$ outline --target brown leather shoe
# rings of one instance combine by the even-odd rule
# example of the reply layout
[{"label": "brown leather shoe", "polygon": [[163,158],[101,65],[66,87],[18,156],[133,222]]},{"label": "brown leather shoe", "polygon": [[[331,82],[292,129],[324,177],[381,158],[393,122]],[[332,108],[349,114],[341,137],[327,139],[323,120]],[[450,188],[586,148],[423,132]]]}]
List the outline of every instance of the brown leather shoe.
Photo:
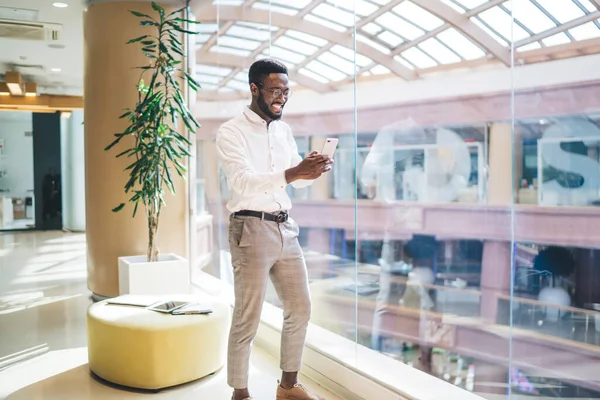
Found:
[{"label": "brown leather shoe", "polygon": [[276,400],[320,400],[318,397],[310,393],[310,391],[301,384],[297,382],[292,389],[285,389],[278,384]]}]

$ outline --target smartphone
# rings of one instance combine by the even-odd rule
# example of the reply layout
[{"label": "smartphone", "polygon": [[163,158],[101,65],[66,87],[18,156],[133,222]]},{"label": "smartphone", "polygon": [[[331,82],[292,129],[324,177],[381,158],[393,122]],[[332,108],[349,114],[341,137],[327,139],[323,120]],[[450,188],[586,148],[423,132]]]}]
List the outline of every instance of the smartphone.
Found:
[{"label": "smartphone", "polygon": [[337,138],[327,138],[322,150],[320,154],[333,158],[336,149],[339,141]]}]

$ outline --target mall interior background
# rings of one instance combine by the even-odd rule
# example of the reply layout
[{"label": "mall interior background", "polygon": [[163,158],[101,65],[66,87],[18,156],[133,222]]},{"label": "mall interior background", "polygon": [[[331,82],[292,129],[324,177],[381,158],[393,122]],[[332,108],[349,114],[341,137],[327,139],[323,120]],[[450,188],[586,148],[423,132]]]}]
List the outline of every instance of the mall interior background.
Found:
[{"label": "mall interior background", "polygon": [[[247,70],[253,61],[271,55],[289,66],[293,93],[285,109],[285,121],[292,126],[301,155],[320,149],[327,137],[340,138],[334,170],[307,189],[290,191],[294,206],[290,215],[301,225],[300,240],[306,256],[313,301],[312,323],[341,336],[488,399],[512,398],[600,399],[600,235],[597,230],[600,176],[600,0],[215,0],[195,3],[193,13],[201,23],[191,56],[201,88],[193,110],[202,127],[196,134],[195,153],[188,182],[190,232],[174,234],[174,241],[189,237],[192,282],[203,287],[206,272],[230,286],[232,279],[228,241],[227,184],[216,159],[214,137],[220,124],[241,112],[249,100]],[[51,114],[0,112],[0,136],[4,146],[0,159],[0,186],[2,198],[33,204],[31,227],[86,231],[86,173],[96,184],[87,194],[103,192],[107,174],[116,173],[117,167],[107,166],[107,171],[84,171],[84,110]],[[60,215],[37,214],[39,187],[48,171],[60,172]],[[42,164],[35,148],[36,127],[50,142],[39,142],[38,151],[53,146],[52,157]],[[16,170],[24,175],[18,188],[8,178]],[[266,301],[279,307],[275,291],[270,287]],[[102,281],[91,266],[88,281]],[[179,220],[167,222],[169,231],[184,224]],[[82,70],[75,73],[63,66],[64,72],[81,80]],[[356,364],[367,366],[356,349]],[[98,90],[109,84],[90,82]],[[22,167],[9,166],[16,159]],[[186,209],[180,201],[173,208]]]},{"label": "mall interior background", "polygon": [[[587,73],[597,65],[600,31],[598,4],[590,1],[519,0],[507,1],[454,0],[432,1],[274,1],[214,2],[195,13],[203,23],[197,49],[197,76],[203,87],[197,107],[204,128],[199,132],[197,178],[197,266],[231,284],[227,237],[227,186],[214,157],[214,135],[220,123],[239,112],[247,100],[247,68],[254,59],[272,55],[288,64],[294,92],[286,108],[285,120],[293,127],[301,154],[320,149],[326,137],[340,138],[334,171],[307,190],[289,190],[295,205],[290,215],[301,225],[300,239],[307,259],[313,299],[313,323],[485,397],[500,395],[554,398],[600,398],[600,385],[595,366],[600,356],[600,270],[596,224],[598,200],[600,125],[598,83]],[[274,290],[269,290],[267,301],[279,305]]]}]

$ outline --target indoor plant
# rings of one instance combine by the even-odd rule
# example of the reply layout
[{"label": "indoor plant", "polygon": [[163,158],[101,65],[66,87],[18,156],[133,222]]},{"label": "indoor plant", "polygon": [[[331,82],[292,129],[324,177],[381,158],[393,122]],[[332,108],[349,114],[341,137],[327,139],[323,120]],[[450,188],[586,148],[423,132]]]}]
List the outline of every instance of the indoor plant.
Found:
[{"label": "indoor plant", "polygon": [[[166,261],[177,261],[181,258],[174,255],[175,260],[159,258],[157,238],[162,207],[166,205],[164,197],[166,187],[174,195],[175,189],[173,180],[174,172],[183,178],[187,171],[184,165],[184,159],[190,155],[188,149],[191,143],[186,137],[185,132],[194,133],[199,125],[188,108],[180,81],[188,84],[195,92],[200,86],[186,70],[184,61],[185,57],[182,35],[198,33],[187,30],[186,25],[198,23],[181,17],[187,6],[167,14],[164,9],[152,1],[152,8],[156,13],[155,17],[135,11],[130,11],[134,16],[141,18],[140,25],[146,27],[150,30],[148,34],[132,39],[127,43],[139,46],[149,61],[147,65],[137,67],[141,72],[137,87],[137,101],[133,108],[128,109],[120,118],[128,121],[128,125],[123,132],[115,134],[115,140],[104,149],[108,151],[120,143],[128,146],[115,157],[126,157],[132,160],[126,169],[129,173],[129,177],[124,187],[126,193],[131,196],[128,201],[134,204],[133,213],[134,218],[141,202],[145,210],[148,230],[148,244],[146,257],[132,257],[130,261],[119,259],[120,293],[132,291],[124,287],[130,286],[132,276],[125,276],[128,272],[123,270],[124,261],[140,264],[144,260],[146,265]],[[112,210],[119,213],[125,206],[124,202]],[[151,281],[147,269],[141,276]],[[158,286],[169,285],[158,278]],[[177,275],[176,271],[170,270],[169,275]],[[185,276],[188,277],[187,262]],[[144,77],[150,82],[147,86]]]}]

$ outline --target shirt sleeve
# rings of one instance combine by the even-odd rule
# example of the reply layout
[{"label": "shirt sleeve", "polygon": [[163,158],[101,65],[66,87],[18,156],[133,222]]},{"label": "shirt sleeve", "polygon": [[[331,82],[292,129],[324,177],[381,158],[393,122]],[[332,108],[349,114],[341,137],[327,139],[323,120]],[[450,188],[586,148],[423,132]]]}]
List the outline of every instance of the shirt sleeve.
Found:
[{"label": "shirt sleeve", "polygon": [[265,173],[256,173],[251,167],[246,152],[242,145],[238,135],[234,130],[226,126],[222,126],[218,131],[216,137],[216,143],[217,155],[228,182],[230,190],[244,197],[250,197],[258,195],[272,194],[283,189],[288,185],[285,176],[285,171]]},{"label": "shirt sleeve", "polygon": [[[297,144],[290,130],[288,134],[288,139],[290,144],[291,150],[291,162],[290,167],[295,167],[301,163],[303,159],[298,152]],[[304,180],[300,179],[292,182],[291,184],[294,188],[298,189],[307,187],[311,185],[315,180]]]}]

